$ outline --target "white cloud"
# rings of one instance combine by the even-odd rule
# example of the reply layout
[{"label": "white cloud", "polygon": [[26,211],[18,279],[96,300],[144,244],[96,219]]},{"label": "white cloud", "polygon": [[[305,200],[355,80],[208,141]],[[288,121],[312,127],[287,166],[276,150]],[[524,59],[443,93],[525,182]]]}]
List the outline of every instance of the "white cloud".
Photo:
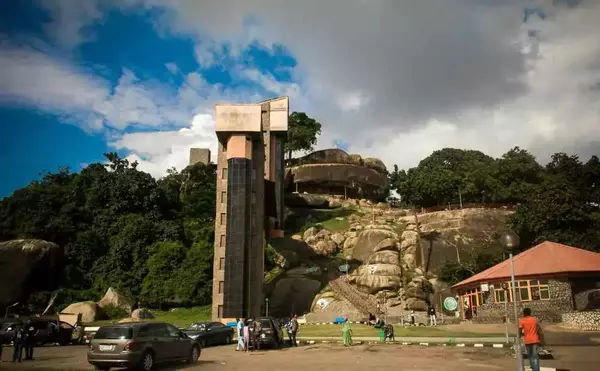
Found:
[{"label": "white cloud", "polygon": [[93,35],[86,31],[86,27],[95,22],[101,21],[103,17],[103,13],[99,8],[99,3],[95,0],[62,0],[58,1],[52,0],[43,0],[39,3],[50,12],[52,18],[51,22],[45,25],[46,31],[62,47],[69,49],[92,39]]},{"label": "white cloud", "polygon": [[172,74],[177,74],[179,71],[178,66],[174,63],[170,62],[172,63],[166,63],[165,66]]},{"label": "white cloud", "polygon": [[216,161],[217,140],[214,131],[214,121],[211,113],[196,114],[188,128],[183,128],[179,130],[136,133],[126,134],[112,144],[116,149],[125,149],[129,151],[127,158],[131,161],[138,161],[140,169],[149,173],[156,177],[164,176],[166,170],[174,167],[181,170],[188,165],[190,148],[210,148],[213,161]]}]

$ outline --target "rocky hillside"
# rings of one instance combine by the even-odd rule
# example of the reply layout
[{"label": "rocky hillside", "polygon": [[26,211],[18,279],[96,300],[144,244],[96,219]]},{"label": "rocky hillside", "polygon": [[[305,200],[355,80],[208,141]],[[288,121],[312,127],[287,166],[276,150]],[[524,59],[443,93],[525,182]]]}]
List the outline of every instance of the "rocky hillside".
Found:
[{"label": "rocky hillside", "polygon": [[[435,299],[437,295],[431,295],[446,286],[437,281],[435,273],[444,259],[451,261],[470,259],[473,251],[481,248],[495,249],[494,236],[504,228],[505,219],[509,212],[504,210],[470,209],[411,215],[405,210],[391,208],[386,204],[375,204],[368,201],[330,199],[328,205],[336,209],[310,211],[306,207],[288,210],[287,229],[288,235],[284,238],[272,240],[271,244],[277,253],[277,267],[269,276],[265,291],[273,314],[306,313],[308,321],[328,321],[343,314],[355,319],[365,318],[369,313],[385,313],[389,317],[405,317],[408,310],[415,310],[424,318],[428,298]],[[435,236],[430,253],[429,236]]]}]

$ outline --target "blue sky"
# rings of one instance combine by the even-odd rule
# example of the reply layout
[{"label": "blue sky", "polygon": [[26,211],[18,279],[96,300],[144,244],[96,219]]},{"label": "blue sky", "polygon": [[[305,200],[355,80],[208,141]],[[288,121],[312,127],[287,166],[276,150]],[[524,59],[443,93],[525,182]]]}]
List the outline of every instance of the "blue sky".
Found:
[{"label": "blue sky", "polygon": [[[216,147],[212,112],[215,102],[252,102],[288,94],[291,110],[304,111],[321,122],[324,128],[316,148],[338,147],[365,157],[379,157],[389,167],[397,163],[401,169],[414,166],[433,151],[445,147],[478,149],[497,157],[516,145],[528,149],[543,162],[555,151],[578,153],[583,158],[599,153],[600,133],[600,64],[600,46],[597,42],[600,2],[583,1],[576,7],[553,6],[550,0],[510,0],[497,4],[489,1],[455,0],[388,1],[340,0],[318,1],[230,0],[210,1],[200,0],[27,0],[0,1],[0,198],[8,195],[45,173],[68,165],[74,172],[92,162],[103,161],[103,152],[112,151],[140,163],[140,168],[159,178],[169,167],[184,168],[190,147]],[[525,24],[522,17],[524,3],[541,3],[548,18]]]},{"label": "blue sky", "polygon": [[[271,94],[261,84],[253,80],[234,75],[228,71],[241,66],[245,69],[254,69],[260,74],[270,76],[281,82],[296,82],[289,71],[296,65],[295,59],[283,46],[275,44],[267,47],[258,42],[249,43],[238,55],[232,55],[229,47],[225,42],[218,56],[220,60],[219,65],[200,66],[194,54],[195,41],[184,35],[159,35],[152,21],[159,17],[161,12],[136,8],[125,10],[114,8],[105,10],[102,23],[86,26],[82,33],[91,38],[70,49],[54,49],[53,52],[86,70],[87,74],[100,77],[108,92],[115,91],[126,70],[140,80],[154,84],[160,89],[169,89],[174,97],[176,90],[188,84],[186,77],[191,73],[197,73],[204,83],[214,86],[221,83],[220,91],[236,91],[244,93],[240,98],[250,95],[265,96]],[[0,121],[2,125],[0,164],[5,171],[0,184],[0,196],[6,196],[15,189],[24,186],[44,172],[67,166],[75,171],[89,163],[103,160],[103,153],[117,149],[108,142],[106,136],[157,130],[156,126],[147,125],[132,119],[128,122],[119,124],[119,131],[109,126],[102,130],[82,129],[79,123],[73,121],[98,119],[97,115],[85,114],[81,117],[68,117],[70,112],[52,112],[33,106],[28,102],[11,101],[0,106]],[[5,42],[15,42],[23,46],[35,47],[36,43],[44,44],[43,48],[55,48],[61,46],[47,31],[46,26],[52,22],[52,12],[31,1],[0,3],[0,34],[4,34]],[[192,120],[195,108],[181,108],[182,117],[166,114],[162,117],[165,121],[160,123],[160,130],[180,128]],[[206,97],[214,93],[194,88],[194,94]],[[127,148],[119,148],[118,152],[123,156],[129,155]]]}]

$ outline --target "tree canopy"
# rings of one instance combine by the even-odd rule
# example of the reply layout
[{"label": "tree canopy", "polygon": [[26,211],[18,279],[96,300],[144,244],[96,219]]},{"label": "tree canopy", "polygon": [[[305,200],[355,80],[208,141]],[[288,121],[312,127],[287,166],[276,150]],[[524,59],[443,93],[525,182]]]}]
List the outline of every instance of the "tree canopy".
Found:
[{"label": "tree canopy", "polygon": [[215,206],[216,170],[213,165],[196,164],[181,171],[170,170],[168,175],[159,180],[137,169],[136,164],[120,158],[114,153],[107,153],[108,164],[93,164],[75,174],[66,169],[48,175],[0,201],[0,240],[23,238],[37,238],[55,242],[64,247],[65,259],[60,285],[63,301],[100,297],[108,287],[113,287],[148,305],[160,305],[171,301],[199,304],[210,303],[212,283],[212,248]]},{"label": "tree canopy", "polygon": [[417,167],[402,171],[395,165],[389,176],[391,187],[397,190],[406,206],[421,208],[460,203],[494,203],[514,205],[517,209],[507,222],[520,236],[522,249],[547,240],[600,251],[600,160],[595,155],[584,164],[578,157],[562,153],[555,153],[546,166],[541,166],[527,150],[515,147],[497,159],[488,156],[479,151],[446,148],[434,152],[419,163]]},{"label": "tree canopy", "polygon": [[287,141],[285,145],[285,150],[288,154],[288,159],[291,159],[294,151],[311,151],[314,147],[317,141],[317,137],[321,134],[321,124],[314,119],[308,116],[303,112],[292,112],[289,117],[288,124]]}]

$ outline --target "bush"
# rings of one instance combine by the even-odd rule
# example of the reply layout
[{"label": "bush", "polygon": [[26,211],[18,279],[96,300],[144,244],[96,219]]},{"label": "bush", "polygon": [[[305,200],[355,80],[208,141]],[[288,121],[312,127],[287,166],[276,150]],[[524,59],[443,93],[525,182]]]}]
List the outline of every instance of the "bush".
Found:
[{"label": "bush", "polygon": [[130,315],[127,311],[122,308],[111,305],[109,305],[102,308],[102,311],[106,319],[119,319],[126,318]]}]

